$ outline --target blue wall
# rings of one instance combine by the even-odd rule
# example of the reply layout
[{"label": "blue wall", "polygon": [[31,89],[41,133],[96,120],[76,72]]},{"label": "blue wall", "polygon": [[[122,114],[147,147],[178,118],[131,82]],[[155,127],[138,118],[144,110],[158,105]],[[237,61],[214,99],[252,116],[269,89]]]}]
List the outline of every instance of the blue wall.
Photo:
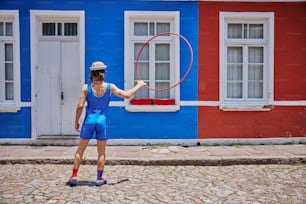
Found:
[{"label": "blue wall", "polygon": [[111,108],[110,112],[109,131],[111,139],[126,138],[153,139],[193,139],[197,138],[197,107],[189,108],[191,107],[181,107],[181,109],[179,112],[171,113],[133,113],[124,111],[124,108]]},{"label": "blue wall", "polygon": [[[181,85],[180,89],[181,100],[197,100],[197,81],[198,21],[198,3],[191,1],[182,2],[180,1],[153,1],[103,0],[99,1],[95,0],[90,1],[82,0],[68,0],[64,1],[60,0],[13,0],[1,0],[0,9],[19,9],[20,25],[21,87],[21,98],[22,102],[30,102],[31,98],[30,57],[30,9],[43,10],[85,10],[85,66],[86,74],[85,79],[88,83],[88,76],[89,72],[88,68],[93,61],[100,60],[107,64],[109,71],[107,75],[107,81],[116,84],[119,88],[124,88],[124,11],[129,10],[180,11],[180,33],[187,38],[193,47],[194,55],[194,60],[193,67],[189,75]],[[148,138],[152,139],[185,138],[197,138],[197,107],[181,107],[180,111],[173,113],[135,113],[127,112],[124,108],[116,107],[110,107],[110,124],[109,128],[110,138]],[[26,108],[15,114],[13,113],[8,114],[0,113],[0,121],[8,120],[10,121],[23,121],[18,128],[13,124],[9,123],[0,126],[0,138],[17,138],[22,137],[26,138],[30,137],[31,117],[30,115],[31,111]],[[189,64],[190,55],[189,51],[182,41],[181,46],[181,75],[183,76],[186,71]],[[111,99],[115,101],[122,101],[122,99],[115,97]]]},{"label": "blue wall", "polygon": [[17,113],[1,113],[0,116],[0,138],[31,138],[31,122],[30,124],[31,118],[31,109],[29,108],[23,108]]}]

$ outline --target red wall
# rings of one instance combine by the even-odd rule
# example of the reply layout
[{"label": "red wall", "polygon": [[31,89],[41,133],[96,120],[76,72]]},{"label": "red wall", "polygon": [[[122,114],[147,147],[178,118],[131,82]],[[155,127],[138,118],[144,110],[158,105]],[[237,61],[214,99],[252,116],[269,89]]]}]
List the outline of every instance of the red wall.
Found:
[{"label": "red wall", "polygon": [[272,111],[268,112],[224,112],[217,107],[200,107],[198,131],[199,131],[199,138],[255,138],[278,137],[285,137],[306,136],[306,120],[305,107],[298,107],[276,106]]},{"label": "red wall", "polygon": [[[199,87],[198,100],[203,101],[219,101],[219,11],[226,11],[246,12],[250,11],[267,12],[274,12],[275,17],[274,62],[274,100],[306,100],[306,2],[292,3],[250,3],[228,2],[199,2]],[[199,107],[198,122],[198,130],[199,138],[245,138],[306,136],[306,106],[275,106],[271,111],[263,112],[225,112],[216,107]]]}]

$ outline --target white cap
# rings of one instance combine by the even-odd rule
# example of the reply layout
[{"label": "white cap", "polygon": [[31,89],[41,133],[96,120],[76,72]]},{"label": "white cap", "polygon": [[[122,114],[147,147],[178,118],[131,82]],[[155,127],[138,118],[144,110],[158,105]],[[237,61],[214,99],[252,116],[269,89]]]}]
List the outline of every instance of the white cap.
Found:
[{"label": "white cap", "polygon": [[105,70],[107,66],[102,62],[100,61],[95,61],[97,62],[93,62],[90,68],[91,71],[104,70]]}]

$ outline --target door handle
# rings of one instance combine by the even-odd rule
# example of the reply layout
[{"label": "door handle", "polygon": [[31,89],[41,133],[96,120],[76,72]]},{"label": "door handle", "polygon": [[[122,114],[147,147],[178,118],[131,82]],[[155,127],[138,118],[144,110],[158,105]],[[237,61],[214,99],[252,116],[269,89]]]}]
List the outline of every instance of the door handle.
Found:
[{"label": "door handle", "polygon": [[64,92],[61,92],[61,100],[64,100]]}]

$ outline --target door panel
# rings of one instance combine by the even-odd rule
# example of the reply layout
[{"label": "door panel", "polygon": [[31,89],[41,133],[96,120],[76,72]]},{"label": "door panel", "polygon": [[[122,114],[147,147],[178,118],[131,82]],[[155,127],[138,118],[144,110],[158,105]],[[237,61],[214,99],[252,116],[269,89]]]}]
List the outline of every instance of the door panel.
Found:
[{"label": "door panel", "polygon": [[80,64],[79,60],[80,58],[78,50],[79,50],[79,42],[62,42],[61,46],[62,56],[62,84],[63,100],[61,101],[62,107],[61,117],[62,121],[62,135],[69,135],[73,134],[76,135],[77,133],[74,128],[75,116],[75,109],[81,93],[81,89],[80,84],[81,84],[80,77]]},{"label": "door panel", "polygon": [[60,46],[60,42],[55,42],[41,41],[39,44],[39,52],[38,64],[36,72],[36,81],[37,99],[36,97],[37,105],[37,119],[38,127],[37,125],[39,135],[56,135],[61,133],[60,130],[61,125],[60,116],[61,110],[60,99],[59,95],[61,88],[61,75],[60,70],[61,63]]},{"label": "door panel", "polygon": [[74,128],[75,110],[80,94],[81,87],[80,86],[80,69],[79,42],[71,41],[62,41],[39,41],[39,49],[38,68],[36,74],[36,84],[37,96],[36,100],[37,108],[37,121],[38,135],[78,135]]}]

